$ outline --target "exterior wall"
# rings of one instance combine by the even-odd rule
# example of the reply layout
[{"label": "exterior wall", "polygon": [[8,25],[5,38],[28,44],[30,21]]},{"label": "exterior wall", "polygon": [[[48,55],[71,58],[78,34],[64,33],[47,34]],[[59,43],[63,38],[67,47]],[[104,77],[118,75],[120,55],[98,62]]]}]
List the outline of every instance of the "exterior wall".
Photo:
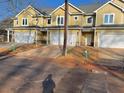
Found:
[{"label": "exterior wall", "polygon": [[[28,20],[28,26],[35,26],[37,24],[39,26],[43,26],[44,21],[43,17],[40,16],[40,17],[35,17],[37,13],[34,9],[31,8],[33,7],[29,7],[26,11],[24,11],[19,15],[18,16],[14,21],[14,27],[22,26],[22,20],[23,18],[27,18]],[[38,22],[36,19],[38,18]],[[17,25],[17,21],[18,19],[18,23]],[[16,19],[17,19],[17,20],[16,21]]]},{"label": "exterior wall", "polygon": [[[83,23],[84,18],[83,14],[80,14],[82,13],[69,5],[69,13],[71,14],[68,14],[68,24],[71,25],[80,25],[80,27]],[[57,19],[56,21],[58,15],[59,16],[64,16],[64,7],[63,7],[61,8],[60,8],[51,15],[52,21],[52,26],[58,26],[57,23]],[[78,18],[78,19],[76,22],[74,19],[75,16],[79,17]]]},{"label": "exterior wall", "polygon": [[[95,18],[94,20],[95,17],[91,15],[92,16],[84,16],[83,25],[84,26],[93,26],[94,24]],[[93,23],[87,23],[87,19],[90,17],[93,17]]]},{"label": "exterior wall", "polygon": [[[71,13],[78,14],[82,12],[76,9],[70,5],[68,5],[69,12]],[[61,7],[64,9],[65,6]]]},{"label": "exterior wall", "polygon": [[123,24],[124,22],[124,13],[121,12],[121,10],[110,4],[108,4],[102,8],[101,9],[97,11],[96,16],[96,26],[101,25],[102,25],[104,20],[103,21],[104,17],[103,19],[104,14],[109,13],[113,13],[114,15],[114,24]]}]

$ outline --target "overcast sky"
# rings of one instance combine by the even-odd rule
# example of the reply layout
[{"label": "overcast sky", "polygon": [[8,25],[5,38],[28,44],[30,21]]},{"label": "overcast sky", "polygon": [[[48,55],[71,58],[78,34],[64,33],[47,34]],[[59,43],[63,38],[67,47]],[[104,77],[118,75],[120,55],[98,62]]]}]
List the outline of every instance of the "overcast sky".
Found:
[{"label": "overcast sky", "polygon": [[[6,2],[9,0],[0,0],[0,20],[2,20],[8,17],[9,17],[13,16],[27,6],[31,3],[33,6],[41,8],[55,8],[64,3],[64,0],[13,0],[14,2],[15,3],[10,3]],[[105,0],[70,0],[68,1],[76,6],[82,5],[83,4],[88,5],[86,4],[96,3],[96,1],[103,2],[107,1]],[[13,9],[14,7],[15,9],[15,10]]]}]

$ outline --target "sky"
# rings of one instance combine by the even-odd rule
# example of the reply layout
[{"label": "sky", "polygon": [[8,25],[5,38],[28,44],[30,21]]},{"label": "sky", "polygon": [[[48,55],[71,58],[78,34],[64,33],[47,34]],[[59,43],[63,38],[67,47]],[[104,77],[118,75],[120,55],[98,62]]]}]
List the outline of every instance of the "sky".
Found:
[{"label": "sky", "polygon": [[[55,8],[64,3],[64,0],[11,0],[14,2],[6,2],[9,0],[0,0],[0,20],[3,20],[9,17],[15,16],[15,15],[30,4],[38,8]],[[68,0],[68,1],[76,6],[91,4],[98,2],[104,2],[107,0]]]}]

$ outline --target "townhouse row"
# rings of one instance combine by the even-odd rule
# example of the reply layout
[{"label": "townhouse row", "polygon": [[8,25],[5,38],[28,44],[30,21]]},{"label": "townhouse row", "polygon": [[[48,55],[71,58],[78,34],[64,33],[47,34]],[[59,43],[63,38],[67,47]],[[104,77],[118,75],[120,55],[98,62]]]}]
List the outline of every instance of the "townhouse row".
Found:
[{"label": "townhouse row", "polygon": [[[69,10],[68,15],[68,28],[67,37],[68,37],[67,41],[67,45],[70,46],[90,46],[106,48],[124,48],[124,1],[122,0],[111,0],[103,4],[87,5],[77,7],[75,6],[70,3],[68,5]],[[54,9],[45,9],[47,10],[38,9],[30,5],[26,8],[24,9],[14,17],[14,23],[13,27],[8,29],[8,43],[10,40],[10,35],[12,35],[12,41],[18,43],[35,43],[37,42],[46,44],[57,45],[63,45],[64,35],[64,14],[65,10],[64,8],[64,4]]]}]

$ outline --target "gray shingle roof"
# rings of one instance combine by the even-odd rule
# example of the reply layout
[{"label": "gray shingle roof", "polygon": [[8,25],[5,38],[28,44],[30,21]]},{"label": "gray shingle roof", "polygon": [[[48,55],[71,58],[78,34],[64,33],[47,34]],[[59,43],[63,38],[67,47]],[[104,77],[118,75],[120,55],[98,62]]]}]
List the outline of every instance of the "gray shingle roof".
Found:
[{"label": "gray shingle roof", "polygon": [[49,15],[54,9],[50,8],[46,9],[38,9],[41,13],[45,15]]},{"label": "gray shingle roof", "polygon": [[4,29],[9,28],[13,26],[13,20],[10,18],[8,18],[0,22],[0,30],[6,30]]},{"label": "gray shingle roof", "polygon": [[108,0],[105,2],[98,3],[94,4],[84,5],[79,6],[79,10],[80,8],[83,12],[88,13],[92,13],[99,8],[104,4],[110,0]]}]

